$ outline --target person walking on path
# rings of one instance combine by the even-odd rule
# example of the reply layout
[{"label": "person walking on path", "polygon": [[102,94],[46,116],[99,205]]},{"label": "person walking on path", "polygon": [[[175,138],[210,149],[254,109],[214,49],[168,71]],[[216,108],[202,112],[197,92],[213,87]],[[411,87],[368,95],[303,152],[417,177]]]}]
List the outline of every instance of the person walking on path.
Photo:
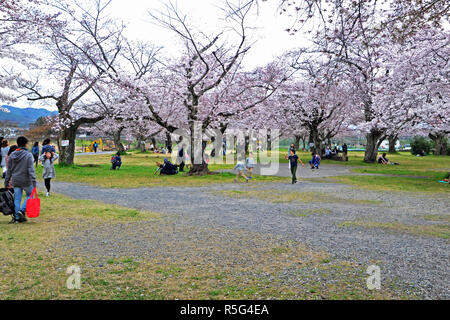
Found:
[{"label": "person walking on path", "polygon": [[97,150],[98,146],[97,142],[94,142],[93,149],[94,147],[94,152],[97,153]]},{"label": "person walking on path", "polygon": [[234,182],[238,182],[239,177],[241,176],[246,179],[246,182],[248,182],[249,178],[244,174],[245,166],[243,162],[244,161],[239,160],[234,168],[237,172],[236,177],[234,181]]},{"label": "person walking on path", "polygon": [[39,160],[39,142],[35,142],[32,148],[31,152],[34,158],[34,162],[36,167],[37,167]]},{"label": "person walking on path", "polygon": [[255,166],[255,161],[253,157],[253,154],[250,152],[248,157],[247,157],[245,165],[247,169],[247,172],[246,172],[249,179],[252,179],[253,173],[253,169]]},{"label": "person walking on path", "polygon": [[54,161],[58,159],[60,157],[54,152],[47,152],[43,154],[42,154],[39,159],[42,162],[43,166],[43,177],[46,189],[47,190],[46,195],[48,197],[50,196],[51,184],[51,179],[54,179],[56,176],[54,165]]},{"label": "person walking on path", "polygon": [[8,142],[5,138],[2,142],[1,147],[1,161],[0,165],[2,168],[2,177],[5,178],[7,169],[6,158],[6,157],[8,154],[10,148]]},{"label": "person walking on path", "polygon": [[290,168],[292,176],[292,184],[298,183],[297,182],[296,174],[297,168],[297,163],[300,163],[304,168],[304,165],[300,158],[296,155],[294,150],[290,150],[290,155],[285,157],[286,160],[289,160]]},{"label": "person walking on path", "polygon": [[[12,185],[14,189],[14,197],[15,211],[13,223],[21,223],[27,221],[25,211],[26,213],[26,206],[27,202],[30,197],[33,190],[36,186],[36,177],[33,163],[34,163],[32,154],[27,149],[28,139],[22,136],[17,139],[18,149],[12,153],[10,155],[8,159],[8,169],[7,171],[4,186],[8,187],[12,179]],[[26,194],[26,198],[21,207],[22,198],[24,190]]]}]

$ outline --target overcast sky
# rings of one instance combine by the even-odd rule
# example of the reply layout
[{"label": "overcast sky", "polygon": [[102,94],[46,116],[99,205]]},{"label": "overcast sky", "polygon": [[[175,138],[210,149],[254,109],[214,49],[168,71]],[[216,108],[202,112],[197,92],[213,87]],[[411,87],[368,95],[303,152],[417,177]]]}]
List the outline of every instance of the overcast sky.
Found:
[{"label": "overcast sky", "polygon": [[[251,31],[251,40],[256,41],[245,61],[245,67],[249,69],[267,63],[284,52],[291,49],[305,44],[300,35],[290,36],[285,30],[291,26],[290,19],[285,15],[280,15],[277,6],[279,2],[274,0],[259,4],[258,10],[248,21],[247,25],[257,28]],[[125,21],[128,25],[127,32],[128,36],[149,41],[166,48],[165,52],[176,54],[180,51],[180,45],[174,33],[152,23],[148,11],[156,14],[157,10],[163,10],[167,0],[114,0],[111,7],[111,14]],[[225,23],[223,19],[224,13],[220,8],[224,6],[224,0],[178,0],[177,5],[181,12],[188,16],[188,23],[196,29],[200,29],[207,34],[217,34]]]},{"label": "overcast sky", "polygon": [[[267,63],[289,50],[308,45],[299,33],[291,37],[285,30],[291,26],[291,20],[287,15],[279,13],[277,0],[272,0],[260,4],[258,8],[248,20],[247,25],[253,28],[250,32],[251,40],[254,44],[245,59],[243,64],[244,68],[249,70]],[[173,32],[153,23],[149,11],[157,15],[157,11],[163,11],[169,0],[113,0],[108,10],[111,17],[124,21],[127,26],[126,31],[126,36],[132,39],[147,41],[163,48],[163,54],[175,57],[181,53],[183,48],[179,38]],[[196,30],[200,30],[206,34],[217,35],[227,23],[223,20],[224,14],[223,10],[224,0],[178,0],[176,3],[180,11],[187,16],[187,23]],[[55,111],[55,107],[37,103],[31,104],[25,99],[21,99],[12,105],[23,108],[28,107],[38,108],[43,107]],[[235,3],[239,0],[230,0]]]}]

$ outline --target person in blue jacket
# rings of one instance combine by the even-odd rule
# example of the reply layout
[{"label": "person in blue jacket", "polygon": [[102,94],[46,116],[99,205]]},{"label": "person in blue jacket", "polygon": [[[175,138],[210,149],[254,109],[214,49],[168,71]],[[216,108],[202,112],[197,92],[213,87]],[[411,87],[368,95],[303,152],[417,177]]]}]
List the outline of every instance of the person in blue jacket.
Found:
[{"label": "person in blue jacket", "polygon": [[111,161],[112,165],[111,170],[120,170],[120,168],[122,164],[120,153],[121,152],[117,152],[117,154],[111,158]]},{"label": "person in blue jacket", "polygon": [[311,169],[319,169],[320,161],[320,156],[317,154],[313,154],[313,156],[312,160],[309,161],[310,166],[311,164]]},{"label": "person in blue jacket", "polygon": [[32,148],[31,152],[33,156],[35,165],[37,167],[39,160],[39,142],[35,142]]}]

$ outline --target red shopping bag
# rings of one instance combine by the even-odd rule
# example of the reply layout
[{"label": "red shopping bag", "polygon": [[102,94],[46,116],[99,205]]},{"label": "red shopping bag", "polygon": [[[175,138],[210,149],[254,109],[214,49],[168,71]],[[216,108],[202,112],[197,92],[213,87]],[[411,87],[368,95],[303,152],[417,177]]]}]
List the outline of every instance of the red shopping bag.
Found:
[{"label": "red shopping bag", "polygon": [[40,211],[40,200],[37,195],[37,191],[36,188],[34,188],[29,199],[28,200],[26,206],[26,212],[28,217],[31,218],[35,218],[39,217]]}]

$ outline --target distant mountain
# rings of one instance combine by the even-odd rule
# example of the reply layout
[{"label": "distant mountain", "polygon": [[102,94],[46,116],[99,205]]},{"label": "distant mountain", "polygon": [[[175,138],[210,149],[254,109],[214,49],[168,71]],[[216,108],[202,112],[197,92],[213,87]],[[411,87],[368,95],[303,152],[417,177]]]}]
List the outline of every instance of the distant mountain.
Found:
[{"label": "distant mountain", "polygon": [[35,122],[39,117],[43,117],[52,116],[57,114],[57,112],[52,112],[46,109],[40,108],[41,109],[31,108],[19,108],[11,106],[6,105],[2,105],[1,108],[9,110],[11,112],[2,112],[0,109],[0,121],[10,121],[16,123],[20,126],[27,126]]}]

